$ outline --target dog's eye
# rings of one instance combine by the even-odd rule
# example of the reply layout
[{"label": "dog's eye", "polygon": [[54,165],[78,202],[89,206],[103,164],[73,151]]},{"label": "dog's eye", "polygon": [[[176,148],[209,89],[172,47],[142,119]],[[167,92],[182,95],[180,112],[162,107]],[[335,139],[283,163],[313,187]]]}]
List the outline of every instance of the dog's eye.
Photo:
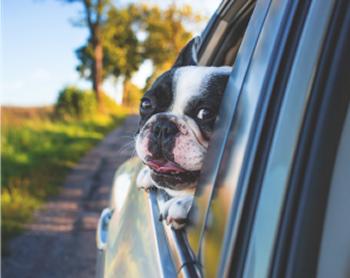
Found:
[{"label": "dog's eye", "polygon": [[141,100],[140,109],[142,111],[147,111],[151,109],[152,107],[152,101],[149,99],[146,98]]},{"label": "dog's eye", "polygon": [[213,118],[214,117],[214,113],[209,109],[205,108],[203,108],[199,110],[197,114],[197,118],[201,120],[208,120]]}]

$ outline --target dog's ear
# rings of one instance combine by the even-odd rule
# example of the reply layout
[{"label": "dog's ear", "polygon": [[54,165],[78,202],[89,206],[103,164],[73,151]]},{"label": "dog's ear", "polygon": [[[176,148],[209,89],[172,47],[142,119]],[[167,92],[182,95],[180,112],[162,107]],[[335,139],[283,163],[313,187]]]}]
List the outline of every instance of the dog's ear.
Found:
[{"label": "dog's ear", "polygon": [[198,36],[196,37],[195,37],[190,41],[187,44],[181,51],[176,60],[173,66],[172,65],[173,68],[185,66],[196,65],[198,64],[197,57],[197,48],[200,42],[200,37]]}]

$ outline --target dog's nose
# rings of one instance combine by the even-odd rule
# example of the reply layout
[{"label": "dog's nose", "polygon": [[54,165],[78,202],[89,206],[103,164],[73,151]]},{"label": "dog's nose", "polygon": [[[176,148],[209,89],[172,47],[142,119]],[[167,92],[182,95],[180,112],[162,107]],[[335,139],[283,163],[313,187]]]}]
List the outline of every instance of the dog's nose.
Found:
[{"label": "dog's nose", "polygon": [[168,120],[164,120],[156,122],[153,128],[154,136],[157,138],[162,140],[175,136],[179,131],[176,124],[173,123]]}]

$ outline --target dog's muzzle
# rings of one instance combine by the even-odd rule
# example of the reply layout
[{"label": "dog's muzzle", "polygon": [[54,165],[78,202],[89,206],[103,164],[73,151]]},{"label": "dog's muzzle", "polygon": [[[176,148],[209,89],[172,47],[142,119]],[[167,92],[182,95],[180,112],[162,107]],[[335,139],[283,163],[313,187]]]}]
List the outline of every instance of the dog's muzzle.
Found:
[{"label": "dog's muzzle", "polygon": [[163,173],[170,172],[199,171],[201,168],[204,156],[206,152],[206,147],[203,143],[203,138],[198,126],[192,119],[185,115],[178,115],[171,113],[158,113],[150,118],[141,129],[136,139],[136,150],[140,158],[153,170]]}]

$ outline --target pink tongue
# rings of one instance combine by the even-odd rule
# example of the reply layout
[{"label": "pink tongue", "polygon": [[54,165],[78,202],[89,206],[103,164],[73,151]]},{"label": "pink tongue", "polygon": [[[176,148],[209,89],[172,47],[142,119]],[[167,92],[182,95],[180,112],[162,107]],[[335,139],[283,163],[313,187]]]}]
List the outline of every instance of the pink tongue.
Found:
[{"label": "pink tongue", "polygon": [[185,170],[179,167],[174,163],[170,161],[156,160],[151,160],[147,161],[147,163],[150,167],[159,172],[163,173],[176,172],[176,173],[185,172]]}]

